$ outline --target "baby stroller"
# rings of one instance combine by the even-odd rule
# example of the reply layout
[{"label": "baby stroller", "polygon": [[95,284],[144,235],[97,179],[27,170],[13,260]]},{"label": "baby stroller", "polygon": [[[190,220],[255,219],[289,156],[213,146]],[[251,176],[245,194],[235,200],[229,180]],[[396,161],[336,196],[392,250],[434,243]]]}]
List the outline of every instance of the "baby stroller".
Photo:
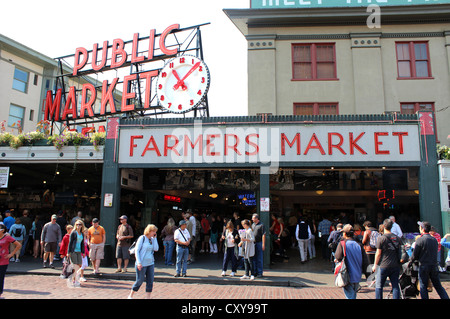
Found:
[{"label": "baby stroller", "polygon": [[[401,299],[406,299],[417,298],[419,293],[418,286],[418,266],[416,262],[408,261],[402,265],[402,270],[399,278],[400,292]],[[391,299],[393,294],[392,289],[386,298]]]}]

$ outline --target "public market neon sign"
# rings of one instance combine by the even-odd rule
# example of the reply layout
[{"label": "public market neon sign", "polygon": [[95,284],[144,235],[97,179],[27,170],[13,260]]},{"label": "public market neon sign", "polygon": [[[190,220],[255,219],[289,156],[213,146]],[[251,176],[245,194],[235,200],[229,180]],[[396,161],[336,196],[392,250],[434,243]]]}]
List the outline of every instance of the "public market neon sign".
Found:
[{"label": "public market neon sign", "polygon": [[[97,90],[93,84],[89,83],[82,84],[80,108],[77,108],[77,95],[75,86],[71,86],[66,94],[62,89],[58,89],[54,96],[51,90],[47,91],[44,107],[44,119],[51,121],[61,121],[83,119],[112,114],[129,112],[135,110],[135,105],[128,101],[136,97],[136,93],[130,90],[130,82],[135,81],[145,81],[146,85],[143,109],[150,109],[152,79],[158,75],[158,69],[124,76],[122,86],[122,97],[120,109],[115,106],[114,93],[119,81],[118,76],[110,82],[106,80],[102,81],[100,113],[94,114],[94,104],[97,100]],[[82,74],[100,72],[117,69],[133,63],[141,63],[150,62],[161,58],[155,55],[155,42],[157,37],[161,53],[166,56],[174,56],[179,52],[177,47],[171,49],[166,46],[166,38],[172,32],[180,28],[180,24],[173,24],[168,27],[158,36],[157,36],[153,28],[145,39],[148,43],[147,56],[138,53],[139,45],[143,43],[144,38],[139,38],[139,34],[135,33],[132,41],[131,52],[127,52],[125,42],[121,39],[114,39],[111,46],[107,40],[103,42],[101,50],[96,42],[90,52],[86,48],[80,47],[75,50],[72,76],[76,77]],[[65,93],[66,103],[62,106],[62,97]]]}]

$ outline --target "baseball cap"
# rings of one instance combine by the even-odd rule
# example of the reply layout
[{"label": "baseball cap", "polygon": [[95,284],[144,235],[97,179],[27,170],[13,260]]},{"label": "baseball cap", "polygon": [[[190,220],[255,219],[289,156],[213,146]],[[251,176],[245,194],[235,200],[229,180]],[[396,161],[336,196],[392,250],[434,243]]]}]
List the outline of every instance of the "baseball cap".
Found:
[{"label": "baseball cap", "polygon": [[95,218],[91,221],[94,223],[98,223],[99,221],[99,219],[97,218]]},{"label": "baseball cap", "polygon": [[179,226],[186,224],[186,221],[185,220],[181,220],[179,223]]},{"label": "baseball cap", "polygon": [[123,215],[118,218],[120,219],[127,219],[127,216],[125,215]]},{"label": "baseball cap", "polygon": [[425,221],[418,221],[417,224],[424,229],[425,232],[429,232],[431,229],[431,224],[429,222]]}]

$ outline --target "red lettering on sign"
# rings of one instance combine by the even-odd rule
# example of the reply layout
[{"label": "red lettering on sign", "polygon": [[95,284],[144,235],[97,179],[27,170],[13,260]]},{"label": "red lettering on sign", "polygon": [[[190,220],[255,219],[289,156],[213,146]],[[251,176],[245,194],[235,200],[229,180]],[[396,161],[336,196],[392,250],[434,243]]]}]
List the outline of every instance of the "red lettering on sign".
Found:
[{"label": "red lettering on sign", "polygon": [[300,133],[297,133],[293,139],[291,143],[283,132],[281,135],[281,155],[285,155],[285,142],[292,148],[295,143],[297,143],[297,155],[301,155],[301,150],[300,137]]},{"label": "red lettering on sign", "polygon": [[351,132],[349,133],[350,153],[352,155],[354,155],[354,149],[356,148],[361,154],[366,155],[367,153],[356,143],[364,136],[365,132],[360,133],[356,139],[353,139],[353,133]]},{"label": "red lettering on sign", "polygon": [[108,45],[108,41],[104,41],[103,43],[102,52],[102,59],[100,63],[101,64],[97,64],[97,60],[98,44],[94,44],[92,54],[92,66],[93,70],[98,71],[105,67],[107,61]]},{"label": "red lettering on sign", "polygon": [[135,139],[142,139],[143,137],[143,135],[137,135],[135,136],[131,136],[130,139],[130,148],[129,152],[131,158],[132,157],[134,156],[134,148],[138,146],[134,143]]},{"label": "red lettering on sign", "polygon": [[166,46],[165,41],[168,34],[173,30],[179,29],[181,25],[177,24],[173,24],[164,30],[159,39],[159,45],[162,52],[167,55],[174,55],[178,53],[178,49],[177,47],[174,49],[168,49]]},{"label": "red lettering on sign", "polygon": [[115,102],[114,96],[113,95],[115,88],[116,85],[118,81],[118,78],[114,78],[111,84],[108,89],[108,80],[104,80],[102,86],[101,107],[100,115],[104,115],[106,112],[106,104],[110,103],[109,104],[111,113],[116,113]]},{"label": "red lettering on sign", "polygon": [[[165,135],[164,140],[164,156],[167,156],[169,150],[173,151],[176,155],[180,156],[179,152],[174,148],[179,144],[179,139],[174,135]],[[169,145],[169,139],[173,139],[175,141],[174,145],[170,146]]]},{"label": "red lettering on sign", "polygon": [[[310,149],[318,149],[322,155],[325,155],[325,152],[315,133],[314,132],[304,153],[306,156]],[[312,144],[315,143],[315,145]]]},{"label": "red lettering on sign", "polygon": [[143,56],[138,56],[138,47],[139,37],[139,33],[135,33],[133,37],[132,48],[131,63],[143,62],[142,61],[146,58]]},{"label": "red lettering on sign", "polygon": [[248,145],[254,147],[255,150],[252,152],[246,151],[245,154],[249,156],[255,155],[259,153],[259,146],[258,144],[251,141],[250,142],[250,137],[255,137],[259,139],[259,134],[254,133],[246,136],[245,140]]},{"label": "red lettering on sign", "polygon": [[72,119],[76,119],[77,117],[77,109],[76,96],[75,87],[73,86],[69,88],[69,90],[66,102],[63,113],[61,119],[66,121],[67,115],[72,114]]},{"label": "red lettering on sign", "polygon": [[197,144],[199,145],[198,149],[198,153],[200,157],[201,156],[203,152],[203,136],[201,133],[197,138],[195,142],[193,144],[188,135],[184,135],[184,155],[185,157],[188,156],[188,151],[187,153],[188,148],[188,144],[190,145],[191,149],[194,149],[197,145]]},{"label": "red lettering on sign", "polygon": [[[240,151],[237,148],[239,144],[239,137],[235,134],[225,134],[225,138],[224,142],[225,146],[224,149],[224,155],[228,155],[228,149],[233,149],[236,154],[241,155]],[[235,142],[233,145],[228,145],[228,141],[229,137],[233,137]]]},{"label": "red lettering on sign", "polygon": [[218,137],[220,137],[220,134],[207,134],[206,139],[206,155],[209,156],[220,156],[220,152],[213,152],[212,153],[211,148],[214,148],[214,143],[213,145],[212,140]]},{"label": "red lettering on sign", "polygon": [[[88,60],[88,53],[86,49],[82,47],[76,49],[74,61],[73,74],[75,77],[78,73],[78,70],[82,69],[86,64]],[[83,57],[83,59],[80,63],[80,55],[84,56]]]},{"label": "red lettering on sign", "polygon": [[[334,132],[330,132],[329,134],[328,132],[328,154],[331,155],[333,154],[333,148],[335,148],[339,150],[342,154],[346,155],[346,153],[341,147],[344,141],[344,140],[343,136],[339,133]],[[338,144],[333,144],[333,136],[337,136],[339,139],[339,140]]]},{"label": "red lettering on sign", "polygon": [[131,87],[129,84],[130,81],[136,80],[137,76],[137,74],[134,74],[130,75],[124,76],[123,87],[121,111],[124,112],[129,111],[133,111],[136,105],[132,104],[126,104],[128,103],[128,99],[134,99],[135,97],[135,92],[128,92]]},{"label": "red lettering on sign", "polygon": [[53,119],[57,122],[59,120],[60,112],[61,97],[62,93],[62,89],[58,89],[56,93],[55,98],[56,99],[52,100],[52,91],[47,91],[45,106],[44,116],[44,120],[48,121],[49,119]]},{"label": "red lettering on sign", "polygon": [[151,29],[153,30],[150,30],[149,41],[148,58],[147,58],[148,60],[152,60],[154,55],[154,50],[155,34],[156,30],[155,29]]},{"label": "red lettering on sign", "polygon": [[[113,68],[117,68],[121,66],[126,62],[127,58],[127,54],[125,50],[124,49],[124,41],[121,39],[115,39],[113,42],[112,49],[111,66],[109,67]],[[118,62],[117,59],[118,56],[120,56],[120,60]]]},{"label": "red lettering on sign", "polygon": [[[153,136],[151,136],[144,150],[141,155],[143,157],[147,151],[155,151],[158,157],[161,156],[161,152],[160,152],[158,147],[155,141]],[[153,147],[150,147],[151,146]]]},{"label": "red lettering on sign", "polygon": [[[96,99],[96,91],[95,86],[89,83],[84,83],[82,89],[82,99],[80,109],[80,117],[83,118],[85,117],[85,112],[87,109],[89,117],[93,117],[94,113],[92,109],[92,105],[93,105]],[[87,102],[87,91],[90,91],[90,98]]]},{"label": "red lettering on sign", "polygon": [[391,153],[390,152],[389,150],[380,150],[379,145],[380,147],[383,143],[383,142],[379,140],[379,136],[387,136],[390,134],[387,132],[375,132],[374,135],[375,150],[375,154],[387,155]]},{"label": "red lettering on sign", "polygon": [[403,136],[408,136],[408,132],[393,132],[393,136],[398,136],[399,144],[399,152],[400,154],[404,154],[404,147],[403,140]]}]

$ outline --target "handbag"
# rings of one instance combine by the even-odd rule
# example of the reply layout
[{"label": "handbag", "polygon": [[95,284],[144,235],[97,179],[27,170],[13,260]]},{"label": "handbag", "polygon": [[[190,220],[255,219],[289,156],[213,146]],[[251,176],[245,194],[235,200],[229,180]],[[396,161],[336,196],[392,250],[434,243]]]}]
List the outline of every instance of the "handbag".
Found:
[{"label": "handbag", "polygon": [[335,285],[338,287],[344,287],[349,284],[349,275],[347,267],[345,262],[346,256],[346,248],[345,241],[341,241],[341,245],[343,246],[343,252],[344,256],[342,260],[336,265],[334,273],[335,277]]}]

